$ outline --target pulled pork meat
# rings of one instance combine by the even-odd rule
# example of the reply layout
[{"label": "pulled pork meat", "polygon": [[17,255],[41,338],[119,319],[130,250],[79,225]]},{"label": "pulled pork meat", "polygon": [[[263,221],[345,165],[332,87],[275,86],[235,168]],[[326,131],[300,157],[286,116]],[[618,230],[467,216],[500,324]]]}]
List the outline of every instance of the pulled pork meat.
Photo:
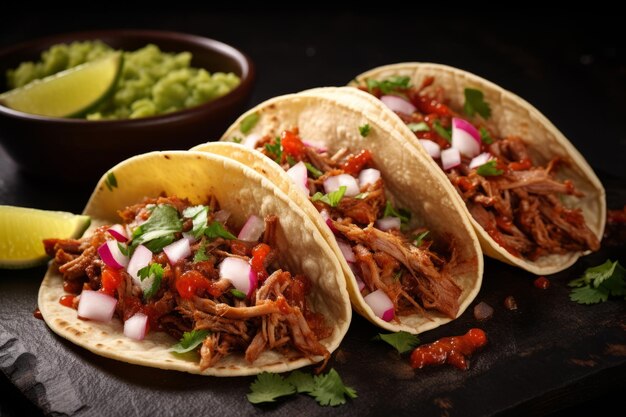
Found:
[{"label": "pulled pork meat", "polygon": [[[555,158],[545,166],[534,164],[526,144],[518,137],[497,138],[486,125],[478,120],[474,123],[470,120],[481,133],[483,140],[481,151],[490,153],[495,160],[495,167],[499,172],[484,176],[479,175],[477,169],[469,169],[470,158],[463,156],[461,164],[447,171],[448,177],[466,203],[471,215],[496,242],[514,256],[535,260],[542,256],[577,251],[598,250],[600,245],[598,238],[587,226],[581,210],[567,208],[559,198],[565,195],[581,197],[582,195],[569,180],[562,181],[555,178],[555,172],[559,165],[566,162]],[[445,138],[442,131],[451,127],[453,118],[469,119],[451,108],[444,89],[436,85],[434,77],[426,77],[420,86],[410,86],[408,77],[397,77],[389,80],[391,92],[405,96],[417,109],[411,114],[396,112],[406,124],[426,124],[414,133],[420,139],[433,141],[443,149],[451,147],[449,138]],[[376,82],[359,88],[380,98],[384,94]]]},{"label": "pulled pork meat", "polygon": [[[449,272],[454,266],[453,250],[441,247],[439,254],[432,249],[433,240],[422,241],[417,246],[409,237],[418,234],[423,228],[410,233],[408,225],[402,225],[403,233],[398,228],[384,231],[376,227],[377,220],[397,214],[385,193],[384,180],[380,178],[372,182],[359,184],[359,195],[344,195],[335,202],[315,197],[311,199],[314,206],[320,211],[338,240],[350,246],[356,260],[351,267],[358,280],[362,280],[365,284],[360,292],[364,296],[377,290],[382,290],[394,304],[395,316],[394,320],[399,321],[399,316],[417,313],[430,317],[428,311],[435,311],[454,319],[459,311],[459,300],[462,290]],[[282,132],[279,147],[277,139],[266,136],[257,143],[257,149],[286,169],[301,161],[309,164],[308,187],[311,196],[319,196],[326,193],[325,182],[330,178],[345,174],[351,175],[357,180],[364,168],[375,168],[371,152],[366,149],[354,154],[344,147],[331,155],[326,149],[316,148],[302,141],[297,128]]]},{"label": "pulled pork meat", "polygon": [[[218,215],[219,204],[212,198],[207,205],[207,224],[199,224],[196,217],[185,218],[185,210],[192,207],[188,201],[174,197],[147,198],[141,203],[126,208],[118,213],[125,224],[137,233],[137,228],[149,220],[156,206],[170,206],[179,216],[178,229],[172,232],[172,240],[182,239],[182,232],[194,233],[218,222],[224,231],[218,238],[207,234],[190,245],[191,255],[172,264],[161,248],[153,250],[152,264],[158,264],[162,267],[161,283],[148,299],[140,280],[132,276],[124,269],[114,270],[99,259],[98,248],[109,239],[106,226],[95,229],[90,236],[80,239],[48,239],[44,241],[46,252],[53,257],[63,278],[65,290],[77,295],[84,289],[100,291],[117,298],[115,315],[125,321],[140,311],[148,316],[150,330],[165,331],[178,340],[187,332],[205,330],[210,331],[199,348],[201,370],[217,365],[223,357],[239,352],[251,364],[266,350],[275,350],[291,358],[299,357],[322,358],[321,370],[331,356],[320,340],[331,336],[333,331],[322,315],[310,309],[306,298],[312,287],[306,276],[292,274],[280,268],[275,241],[279,218],[274,215],[267,215],[261,242],[247,242],[227,237],[228,229]],[[229,279],[221,278],[217,267],[227,256],[247,261],[258,278],[258,286],[247,296],[232,290],[234,286]],[[128,248],[134,248],[131,240]]]}]

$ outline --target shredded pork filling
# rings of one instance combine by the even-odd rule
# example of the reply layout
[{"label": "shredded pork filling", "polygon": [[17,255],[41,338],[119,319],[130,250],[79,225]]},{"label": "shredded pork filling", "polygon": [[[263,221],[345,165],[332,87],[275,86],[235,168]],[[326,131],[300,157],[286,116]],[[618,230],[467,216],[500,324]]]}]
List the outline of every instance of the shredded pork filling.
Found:
[{"label": "shredded pork filling", "polygon": [[[148,300],[144,299],[141,287],[124,269],[118,270],[121,278],[114,295],[118,301],[115,315],[124,321],[140,311],[148,315],[151,330],[164,331],[179,340],[185,332],[208,329],[209,333],[200,346],[200,369],[214,366],[224,357],[235,352],[243,354],[248,362],[253,363],[265,350],[274,350],[283,353],[288,357],[324,357],[323,367],[331,355],[319,341],[332,335],[332,328],[327,326],[323,316],[309,309],[306,298],[311,285],[305,277],[282,270],[277,262],[278,253],[274,243],[278,217],[273,215],[265,218],[265,230],[261,240],[271,248],[263,260],[262,271],[257,271],[259,286],[247,299],[240,299],[229,291],[233,288],[230,280],[220,279],[217,266],[225,257],[236,257],[250,262],[256,243],[223,238],[205,239],[192,245],[192,255],[171,265],[163,252],[153,254],[152,263],[159,263],[163,269],[162,282],[155,295]],[[44,244],[47,253],[53,257],[63,278],[66,291],[79,295],[83,289],[102,290],[101,275],[105,266],[98,256],[97,249],[107,238],[107,227],[99,227],[91,236],[80,239],[47,239]],[[151,206],[168,205],[174,207],[181,217],[184,210],[190,206],[189,202],[173,197],[159,197],[124,209],[119,213],[126,224],[148,220]],[[176,284],[187,275],[193,274],[197,277],[196,288],[192,293],[180,293]],[[209,203],[209,223],[220,208],[213,198]],[[207,260],[193,260],[197,250],[204,250]],[[182,219],[182,231],[190,230],[193,222]],[[177,232],[176,239],[181,238],[181,232]]]}]

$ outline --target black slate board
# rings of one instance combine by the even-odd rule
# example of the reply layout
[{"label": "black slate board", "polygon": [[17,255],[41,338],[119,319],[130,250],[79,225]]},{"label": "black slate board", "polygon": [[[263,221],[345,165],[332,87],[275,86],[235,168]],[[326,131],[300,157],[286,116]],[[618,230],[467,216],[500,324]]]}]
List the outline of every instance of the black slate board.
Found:
[{"label": "black slate board", "polygon": [[[400,357],[390,346],[369,340],[378,330],[357,316],[332,363],[346,383],[358,390],[359,398],[340,408],[323,408],[304,395],[274,405],[259,407],[249,404],[244,397],[253,378],[217,379],[138,367],[98,357],[57,337],[32,315],[44,268],[0,272],[0,415],[29,415],[42,412],[48,415],[335,415],[442,415],[543,414],[599,396],[604,391],[623,394],[626,383],[626,304],[616,300],[590,307],[569,302],[566,282],[610,256],[626,264],[624,247],[608,248],[580,260],[575,266],[550,278],[552,286],[543,292],[532,285],[533,275],[487,259],[484,284],[476,302],[485,301],[496,309],[492,319],[479,325],[489,334],[489,347],[474,357],[468,373],[445,367],[412,371],[405,356]],[[608,192],[609,208],[618,208],[626,204],[626,187],[623,163],[623,130],[624,52],[617,41],[619,25],[609,19],[534,17],[531,31],[525,16],[436,16],[412,25],[398,25],[397,17],[348,12],[327,16],[316,14],[164,13],[147,16],[109,13],[50,16],[32,14],[17,15],[5,22],[0,46],[46,34],[85,29],[118,27],[159,28],[186,31],[220,39],[245,49],[257,63],[259,78],[253,104],[275,95],[315,86],[343,84],[356,74],[377,65],[410,60],[442,62],[468,69],[513,90],[540,108],[574,143],[596,169],[600,166],[610,174],[600,173]],[[69,188],[20,175],[17,168],[0,147],[0,203],[79,212],[90,194],[90,187]],[[426,343],[443,336],[461,334],[477,324],[469,311],[454,323],[421,336]],[[508,294],[516,297],[520,310],[508,312],[501,303]],[[587,107],[570,103],[602,103]]]}]

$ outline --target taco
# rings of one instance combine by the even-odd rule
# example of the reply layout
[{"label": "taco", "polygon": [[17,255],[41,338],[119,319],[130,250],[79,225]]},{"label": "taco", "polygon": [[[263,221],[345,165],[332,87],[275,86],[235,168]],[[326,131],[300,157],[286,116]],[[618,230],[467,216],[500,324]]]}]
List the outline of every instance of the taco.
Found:
[{"label": "taco", "polygon": [[556,127],[534,107],[519,97],[476,75],[447,66],[424,63],[404,63],[377,68],[357,76],[351,84],[379,99],[393,111],[381,112],[380,117],[392,124],[422,153],[431,155],[438,166],[442,168],[464,204],[463,212],[470,218],[477,232],[484,251],[487,255],[537,274],[555,273],[569,267],[582,255],[598,250],[605,223],[605,190],[588,163]]},{"label": "taco", "polygon": [[462,314],[480,290],[483,264],[479,244],[468,220],[460,214],[458,203],[442,176],[428,167],[431,162],[405,142],[393,128],[350,96],[327,95],[324,89],[274,98],[259,105],[240,117],[223,135],[222,142],[200,145],[192,149],[220,154],[238,160],[266,176],[308,213],[337,255],[348,278],[348,287],[354,309],[375,324],[392,331],[422,332],[446,323]]},{"label": "taco", "polygon": [[230,159],[205,153],[172,151],[151,153],[134,157],[115,166],[99,182],[84,211],[93,221],[83,238],[76,240],[49,239],[44,242],[47,252],[54,257],[40,288],[38,303],[45,322],[57,334],[97,354],[129,363],[206,375],[231,376],[255,374],[263,371],[281,372],[320,362],[324,365],[347,331],[351,317],[350,302],[340,264],[308,216],[273,184],[254,171]]}]

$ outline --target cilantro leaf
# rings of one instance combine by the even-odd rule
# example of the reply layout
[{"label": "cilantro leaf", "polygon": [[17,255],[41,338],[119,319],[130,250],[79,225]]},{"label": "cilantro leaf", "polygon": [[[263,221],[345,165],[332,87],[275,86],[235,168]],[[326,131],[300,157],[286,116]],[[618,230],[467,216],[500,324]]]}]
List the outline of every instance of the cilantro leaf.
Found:
[{"label": "cilantro leaf", "polygon": [[367,79],[366,84],[369,92],[371,93],[377,88],[384,94],[388,94],[393,91],[399,89],[406,89],[410,88],[410,78],[407,76],[394,76],[380,81],[372,79]]},{"label": "cilantro leaf", "polygon": [[153,252],[157,252],[169,244],[174,241],[174,233],[182,231],[182,223],[179,217],[178,212],[173,206],[163,204],[154,207],[150,216],[147,221],[140,226],[133,232],[132,241],[133,248],[140,244],[144,244]]},{"label": "cilantro leaf", "polygon": [[314,377],[314,387],[310,394],[310,395],[314,397],[319,404],[323,406],[336,406],[347,403],[345,397],[346,395],[350,398],[356,398],[357,396],[356,391],[350,387],[345,386],[336,370],[332,369],[325,375],[319,375]]},{"label": "cilantro leaf", "polygon": [[286,158],[286,160],[290,167],[294,166],[297,162],[296,161],[291,155],[287,155]]},{"label": "cilantro leaf", "polygon": [[493,143],[493,139],[490,135],[488,130],[484,127],[480,127],[479,132],[480,132],[481,140],[484,144],[491,144]]},{"label": "cilantro leaf", "polygon": [[314,178],[318,178],[323,175],[323,172],[318,169],[311,164],[307,162],[304,163],[307,169],[314,177]]},{"label": "cilantro leaf", "polygon": [[359,132],[362,137],[367,137],[371,131],[371,126],[367,123],[359,127]]},{"label": "cilantro leaf", "polygon": [[420,122],[418,123],[408,123],[407,126],[412,132],[421,132],[430,131],[430,129],[428,125],[424,122]]},{"label": "cilantro leaf", "polygon": [[387,201],[384,212],[383,217],[396,217],[400,218],[402,224],[406,224],[410,221],[411,213],[406,210],[402,209],[395,209],[390,201]]},{"label": "cilantro leaf", "polygon": [[296,388],[291,384],[283,379],[279,374],[264,372],[257,376],[256,380],[251,384],[250,388],[252,392],[247,394],[247,398],[250,403],[257,404],[267,402],[274,402],[279,397],[296,393]]},{"label": "cilantro leaf", "polygon": [[230,289],[230,293],[235,297],[239,299],[244,299],[246,298],[246,294],[243,292],[239,290],[232,288],[234,289]]},{"label": "cilantro leaf", "polygon": [[469,88],[465,88],[464,92],[465,98],[464,111],[469,117],[474,116],[476,112],[481,115],[484,119],[488,119],[491,115],[491,110],[489,104],[484,101],[484,95],[482,91],[475,89]]},{"label": "cilantro leaf", "polygon": [[320,192],[316,192],[311,198],[312,201],[321,201],[327,204],[332,207],[337,207],[340,201],[343,197],[347,189],[347,186],[340,186],[338,190],[327,194],[323,194]]},{"label": "cilantro leaf", "polygon": [[194,330],[190,332],[185,332],[179,342],[171,347],[169,350],[173,352],[180,353],[185,353],[195,349],[199,346],[210,333],[208,330]]},{"label": "cilantro leaf", "polygon": [[375,336],[373,340],[381,340],[387,343],[395,348],[401,354],[409,351],[414,348],[420,344],[420,340],[417,336],[404,331],[401,331],[396,333],[383,334],[381,333]]},{"label": "cilantro leaf", "polygon": [[358,199],[364,199],[368,197],[369,193],[370,192],[362,192],[364,193],[360,193],[354,196],[353,198]]},{"label": "cilantro leaf", "polygon": [[451,136],[451,132],[446,129],[442,126],[438,120],[435,120],[433,124],[433,128],[439,136],[440,136],[444,139],[449,142],[451,142],[452,137]]},{"label": "cilantro leaf", "polygon": [[486,163],[482,165],[480,165],[477,169],[477,174],[485,177],[488,176],[498,176],[503,174],[503,170],[496,168],[496,165],[497,161],[495,160],[491,160]]},{"label": "cilantro leaf", "polygon": [[573,280],[567,284],[571,287],[579,287],[572,290],[570,294],[570,300],[583,304],[592,304],[607,301],[609,296],[622,296],[626,295],[626,270],[616,261],[607,260],[605,263],[594,267],[587,268],[581,277]]},{"label": "cilantro leaf", "polygon": [[429,234],[429,231],[427,230],[413,237],[413,242],[412,242],[414,246],[419,247],[423,243],[423,239]]},{"label": "cilantro leaf", "polygon": [[105,184],[109,190],[110,191],[111,191],[118,186],[117,180],[113,172],[109,172],[106,177],[105,182]]},{"label": "cilantro leaf", "polygon": [[206,243],[204,239],[203,239],[200,244],[194,256],[193,262],[195,263],[209,260],[211,257],[206,254]]},{"label": "cilantro leaf", "polygon": [[291,373],[286,379],[289,383],[293,385],[298,393],[310,393],[314,390],[315,386],[314,379],[312,375],[296,370]]},{"label": "cilantro leaf", "polygon": [[240,125],[240,129],[241,133],[246,134],[250,132],[255,126],[258,122],[260,118],[260,115],[256,112],[254,112],[245,117],[242,121]]},{"label": "cilantro leaf", "polygon": [[275,144],[271,144],[267,143],[264,147],[266,151],[270,154],[274,156],[274,158],[273,158],[276,163],[280,164],[282,160],[282,155],[283,151],[280,137],[276,137],[274,143]]},{"label": "cilantro leaf", "polygon": [[231,141],[234,143],[241,144],[243,139],[244,138],[238,137],[232,137]]},{"label": "cilantro leaf", "polygon": [[137,273],[141,281],[141,286],[143,290],[143,295],[145,300],[149,300],[151,298],[156,294],[160,287],[163,274],[164,271],[162,266],[158,263],[154,263],[139,269]]},{"label": "cilantro leaf", "polygon": [[126,245],[123,244],[119,242],[117,242],[117,246],[121,253],[126,256],[130,256],[130,252],[131,252],[130,248]]},{"label": "cilantro leaf", "polygon": [[232,240],[237,238],[227,230],[224,227],[220,222],[214,221],[209,224],[205,230],[205,235],[209,238],[214,239],[218,237],[223,237],[221,238]]},{"label": "cilantro leaf", "polygon": [[208,215],[209,210],[208,206],[200,205],[186,208],[183,212],[183,216],[186,218],[191,218],[193,227],[191,232],[196,239],[197,239],[204,234],[207,227]]}]

